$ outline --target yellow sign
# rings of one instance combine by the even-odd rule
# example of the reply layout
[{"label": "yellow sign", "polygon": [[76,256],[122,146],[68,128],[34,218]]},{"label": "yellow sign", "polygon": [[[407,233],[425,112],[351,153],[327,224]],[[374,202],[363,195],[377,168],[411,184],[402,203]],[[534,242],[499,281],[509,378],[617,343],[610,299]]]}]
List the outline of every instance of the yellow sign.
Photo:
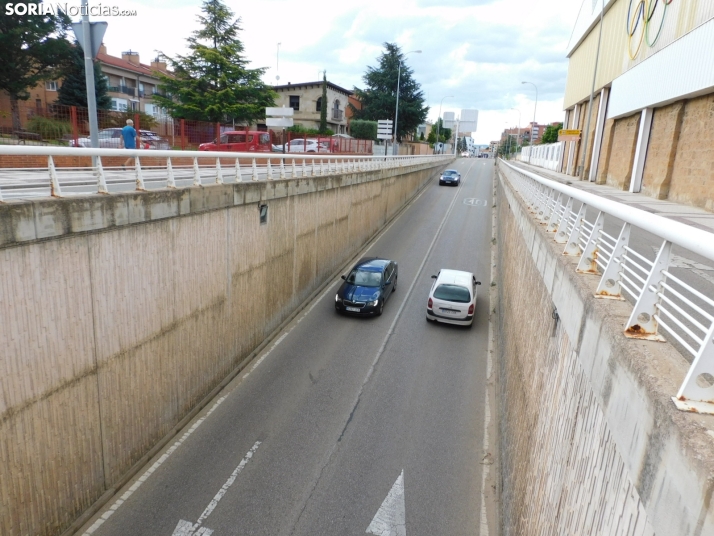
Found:
[{"label": "yellow sign", "polygon": [[569,130],[565,129],[561,129],[558,133],[558,142],[575,142],[580,141],[580,136],[582,131],[578,129],[573,129]]}]

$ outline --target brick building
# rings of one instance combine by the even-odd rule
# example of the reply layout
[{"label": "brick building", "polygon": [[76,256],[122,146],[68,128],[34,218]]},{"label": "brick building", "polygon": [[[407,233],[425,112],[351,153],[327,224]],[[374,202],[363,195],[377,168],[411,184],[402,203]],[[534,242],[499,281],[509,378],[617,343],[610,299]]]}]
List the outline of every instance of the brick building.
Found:
[{"label": "brick building", "polygon": [[[588,154],[582,155],[585,132],[579,142],[568,142],[559,170],[577,176],[582,165],[585,178],[633,192],[714,210],[714,64],[710,56],[714,45],[714,2],[676,0],[667,5],[663,2],[653,4],[649,23],[637,17],[638,10],[628,10],[629,0],[606,0],[595,95],[591,111]],[[579,16],[568,51],[569,67],[564,103],[566,110],[564,128],[585,130],[600,26],[600,2],[587,2]],[[647,24],[656,24],[656,28],[648,28]]]}]

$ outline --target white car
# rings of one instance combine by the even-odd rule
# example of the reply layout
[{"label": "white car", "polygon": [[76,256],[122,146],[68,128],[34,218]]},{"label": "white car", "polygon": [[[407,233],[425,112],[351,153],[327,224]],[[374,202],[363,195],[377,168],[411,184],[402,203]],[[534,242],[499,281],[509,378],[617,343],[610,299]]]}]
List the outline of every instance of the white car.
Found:
[{"label": "white car", "polygon": [[432,321],[465,326],[472,326],[477,296],[476,287],[482,283],[477,281],[473,273],[469,272],[447,269],[441,269],[437,275],[431,275],[434,280],[428,298],[426,316],[427,321]]},{"label": "white car", "polygon": [[[288,142],[286,149],[286,153],[311,153],[324,152],[316,140],[296,138]],[[282,146],[275,146],[281,153],[282,151]]]}]

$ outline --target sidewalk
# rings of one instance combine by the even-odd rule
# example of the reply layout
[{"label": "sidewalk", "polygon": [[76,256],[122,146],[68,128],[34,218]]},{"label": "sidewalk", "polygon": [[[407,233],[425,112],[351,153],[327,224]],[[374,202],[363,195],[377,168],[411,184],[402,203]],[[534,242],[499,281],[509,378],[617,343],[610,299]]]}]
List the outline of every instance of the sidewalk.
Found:
[{"label": "sidewalk", "polygon": [[643,194],[632,193],[620,190],[611,186],[597,184],[579,180],[575,177],[516,161],[510,161],[511,164],[546,178],[551,179],[605,198],[625,204],[629,206],[698,228],[702,230],[714,233],[714,213],[708,212],[702,209],[672,202],[667,200],[660,200],[649,197]]}]

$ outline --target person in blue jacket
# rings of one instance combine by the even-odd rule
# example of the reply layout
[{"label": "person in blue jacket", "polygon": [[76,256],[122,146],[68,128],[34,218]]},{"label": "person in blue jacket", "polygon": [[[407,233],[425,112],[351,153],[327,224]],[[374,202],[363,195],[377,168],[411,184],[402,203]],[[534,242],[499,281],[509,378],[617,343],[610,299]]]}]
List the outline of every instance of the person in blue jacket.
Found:
[{"label": "person in blue jacket", "polygon": [[[122,128],[121,135],[122,133],[121,139],[123,148],[130,149],[136,149],[136,143],[137,133],[133,126],[133,120],[127,118],[126,126]],[[130,156],[125,162],[122,167],[125,168],[130,165],[134,166],[134,158]]]}]

